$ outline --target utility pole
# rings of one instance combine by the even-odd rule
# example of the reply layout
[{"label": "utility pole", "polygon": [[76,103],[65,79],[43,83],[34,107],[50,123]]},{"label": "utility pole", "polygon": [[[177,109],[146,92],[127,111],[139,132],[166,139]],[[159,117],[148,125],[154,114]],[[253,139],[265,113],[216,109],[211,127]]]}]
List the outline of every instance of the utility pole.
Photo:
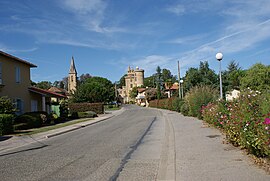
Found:
[{"label": "utility pole", "polygon": [[179,83],[178,81],[179,85],[179,97],[181,100],[181,95],[180,82],[180,65],[178,60],[178,79]]}]

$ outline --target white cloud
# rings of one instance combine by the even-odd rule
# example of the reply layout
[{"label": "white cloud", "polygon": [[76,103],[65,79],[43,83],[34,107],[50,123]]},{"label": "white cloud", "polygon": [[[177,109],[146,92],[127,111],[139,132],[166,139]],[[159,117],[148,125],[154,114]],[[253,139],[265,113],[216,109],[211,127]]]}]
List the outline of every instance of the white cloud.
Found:
[{"label": "white cloud", "polygon": [[179,4],[177,5],[171,6],[166,9],[167,11],[172,13],[178,15],[178,16],[184,14],[185,12],[185,7],[183,5]]}]

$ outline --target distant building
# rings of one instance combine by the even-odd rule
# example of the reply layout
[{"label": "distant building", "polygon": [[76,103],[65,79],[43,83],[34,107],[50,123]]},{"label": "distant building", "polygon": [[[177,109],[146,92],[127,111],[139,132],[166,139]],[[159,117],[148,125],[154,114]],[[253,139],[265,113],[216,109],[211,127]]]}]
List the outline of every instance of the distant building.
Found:
[{"label": "distant building", "polygon": [[77,87],[77,73],[74,61],[74,59],[72,56],[70,67],[68,79],[68,93],[73,94]]},{"label": "distant building", "polygon": [[174,83],[169,87],[167,83],[165,83],[165,92],[168,96],[169,99],[172,95],[174,95],[178,92],[179,88],[179,84],[180,83],[176,82]]},{"label": "distant building", "polygon": [[135,70],[130,68],[130,66],[128,67],[127,76],[125,78],[125,86],[122,87],[122,89],[118,89],[118,93],[123,99],[124,103],[127,103],[134,100],[130,98],[129,94],[131,90],[135,87],[139,87],[143,85],[144,79],[144,71],[143,69],[139,69],[137,66]]}]

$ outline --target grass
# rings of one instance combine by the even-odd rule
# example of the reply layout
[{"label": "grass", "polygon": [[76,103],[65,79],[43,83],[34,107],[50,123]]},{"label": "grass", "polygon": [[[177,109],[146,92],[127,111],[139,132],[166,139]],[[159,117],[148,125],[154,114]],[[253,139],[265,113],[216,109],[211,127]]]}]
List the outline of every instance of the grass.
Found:
[{"label": "grass", "polygon": [[28,129],[30,130],[24,130],[20,131],[20,130],[15,131],[14,135],[21,136],[26,135],[30,135],[44,132],[60,128],[75,124],[88,121],[90,120],[94,120],[91,118],[85,118],[87,119],[82,119],[71,121],[66,122],[57,124],[55,125],[46,126],[38,128]]},{"label": "grass", "polygon": [[[122,108],[119,106],[118,107],[116,105],[111,105],[109,106],[109,105],[104,105],[104,109],[105,109],[105,111],[113,111],[113,110],[120,110]],[[112,106],[112,107],[111,107]]]}]

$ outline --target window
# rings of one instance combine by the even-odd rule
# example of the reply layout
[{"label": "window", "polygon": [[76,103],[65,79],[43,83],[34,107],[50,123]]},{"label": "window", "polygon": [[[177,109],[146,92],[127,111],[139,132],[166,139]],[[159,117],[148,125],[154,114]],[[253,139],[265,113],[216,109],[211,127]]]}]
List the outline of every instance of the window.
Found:
[{"label": "window", "polygon": [[130,84],[130,88],[133,88],[133,84]]},{"label": "window", "polygon": [[2,63],[0,61],[0,85],[3,84],[2,75]]},{"label": "window", "polygon": [[20,83],[21,81],[20,71],[20,67],[16,67],[15,69],[16,77],[16,83]]},{"label": "window", "polygon": [[15,102],[16,113],[19,115],[23,113],[23,101],[20,99],[16,99]]},{"label": "window", "polygon": [[73,82],[73,76],[71,76],[71,82]]},{"label": "window", "polygon": [[39,111],[38,110],[38,104],[37,100],[31,100],[31,112]]}]

